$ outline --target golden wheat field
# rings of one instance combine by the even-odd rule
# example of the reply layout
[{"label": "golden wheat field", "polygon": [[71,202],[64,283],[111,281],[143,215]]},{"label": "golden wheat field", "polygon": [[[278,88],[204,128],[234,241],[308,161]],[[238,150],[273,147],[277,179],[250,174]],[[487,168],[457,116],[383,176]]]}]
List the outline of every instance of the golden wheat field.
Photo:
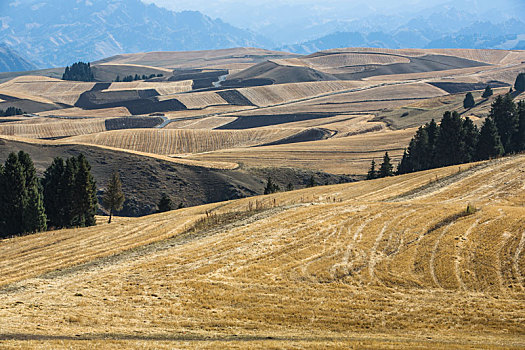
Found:
[{"label": "golden wheat field", "polygon": [[[56,231],[0,241],[0,253],[7,258],[0,263],[0,316],[2,320],[2,348],[132,348],[341,348],[504,349],[525,347],[525,272],[525,155],[480,163],[451,167],[372,181],[315,188],[184,209],[137,219],[118,218],[114,223],[84,229]],[[465,211],[468,203],[476,210]]]}]

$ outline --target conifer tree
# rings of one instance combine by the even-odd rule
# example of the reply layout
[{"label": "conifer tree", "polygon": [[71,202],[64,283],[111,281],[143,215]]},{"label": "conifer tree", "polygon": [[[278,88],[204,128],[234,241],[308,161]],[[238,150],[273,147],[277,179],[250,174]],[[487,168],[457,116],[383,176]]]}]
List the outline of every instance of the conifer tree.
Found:
[{"label": "conifer tree", "polygon": [[371,180],[377,178],[376,164],[374,158],[371,162],[371,165],[369,170],[367,174],[367,180]]},{"label": "conifer tree", "polygon": [[517,130],[514,136],[514,142],[517,152],[521,152],[525,150],[525,101],[520,101],[517,106],[517,110],[518,126]]},{"label": "conifer tree", "polygon": [[471,92],[468,92],[465,97],[464,102],[463,100],[463,105],[465,109],[469,109],[475,106],[475,101],[473,96]]},{"label": "conifer tree", "polygon": [[111,223],[112,215],[117,211],[121,210],[124,202],[125,198],[124,194],[122,190],[121,180],[120,179],[119,174],[116,170],[112,175],[112,176],[104,192],[102,200],[104,207],[108,210],[110,214],[109,218],[108,223]]},{"label": "conifer tree", "polygon": [[399,175],[400,175],[412,172],[411,171],[408,164],[409,162],[407,150],[405,149],[401,160],[398,164],[396,174]]},{"label": "conifer tree", "polygon": [[481,129],[477,149],[477,160],[484,160],[500,156],[504,153],[504,149],[501,143],[500,137],[495,123],[491,117],[487,117]]},{"label": "conifer tree", "polygon": [[519,73],[517,77],[514,86],[515,90],[520,93],[525,91],[525,73]]},{"label": "conifer tree", "polygon": [[49,227],[60,228],[67,226],[68,220],[66,217],[66,210],[70,204],[68,201],[68,190],[65,179],[66,166],[64,160],[58,157],[53,160],[51,165],[46,169],[42,181],[44,197],[44,203]]},{"label": "conifer tree", "polygon": [[98,201],[96,195],[96,186],[95,181],[91,173],[91,167],[83,154],[80,154],[77,158],[77,171],[74,177],[74,188],[73,197],[74,201],[73,206],[73,214],[72,219],[73,226],[78,227],[94,226],[96,222],[95,216],[98,209]]},{"label": "conifer tree", "polygon": [[488,98],[493,95],[493,91],[491,87],[488,85],[487,85],[482,95],[482,98]]},{"label": "conifer tree", "polygon": [[25,175],[23,167],[18,158],[17,153],[10,153],[4,165],[0,182],[1,189],[0,192],[2,198],[0,198],[0,213],[2,226],[0,229],[0,234],[4,237],[20,234],[24,232],[24,210],[27,206],[27,190],[25,182]]},{"label": "conifer tree", "polygon": [[383,162],[380,167],[378,174],[378,177],[382,178],[385,177],[393,176],[393,165],[391,164],[391,160],[388,154],[388,152],[385,152],[385,154],[383,158]]},{"label": "conifer tree", "polygon": [[463,157],[462,162],[466,163],[474,161],[476,158],[476,151],[479,135],[478,129],[471,119],[467,117],[463,122],[462,129],[462,133],[463,143],[464,147],[463,150],[458,150],[463,152]]},{"label": "conifer tree", "polygon": [[516,107],[510,95],[506,94],[504,97],[498,96],[492,105],[489,115],[494,121],[501,139],[505,154],[511,153],[514,151],[513,136],[516,132],[518,127],[518,120],[516,111]]},{"label": "conifer tree", "polygon": [[160,213],[169,211],[173,210],[173,204],[171,198],[165,193],[163,193],[159,202],[157,206],[158,208],[157,213]]},{"label": "conifer tree", "polygon": [[25,186],[26,188],[26,197],[23,218],[24,233],[30,233],[44,231],[47,229],[47,219],[44,207],[42,189],[33,163],[28,153],[21,151],[18,154],[19,161],[23,169]]},{"label": "conifer tree", "polygon": [[447,112],[444,113],[439,130],[439,135],[436,144],[436,160],[434,165],[437,167],[453,165],[462,163],[464,151],[464,142],[462,136],[462,120],[457,112]]}]

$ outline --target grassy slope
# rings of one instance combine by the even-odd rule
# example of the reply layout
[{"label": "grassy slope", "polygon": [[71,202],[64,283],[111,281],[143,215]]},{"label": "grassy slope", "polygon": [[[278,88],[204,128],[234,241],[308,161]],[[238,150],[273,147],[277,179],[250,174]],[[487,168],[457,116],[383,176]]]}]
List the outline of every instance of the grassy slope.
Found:
[{"label": "grassy slope", "polygon": [[[525,168],[523,155],[474,165],[465,165],[359,183],[316,188],[181,210],[139,219],[119,219],[113,224],[78,230],[66,230],[12,239],[0,243],[0,253],[4,258],[0,267],[0,316],[3,321],[3,346],[48,348],[65,347],[139,347],[150,348],[195,347],[278,348],[331,346],[335,347],[442,348],[519,348],[525,346],[523,327],[525,254],[523,250],[525,241]],[[465,206],[470,202],[479,210],[475,213],[464,217]],[[196,229],[188,230],[200,219]]]}]

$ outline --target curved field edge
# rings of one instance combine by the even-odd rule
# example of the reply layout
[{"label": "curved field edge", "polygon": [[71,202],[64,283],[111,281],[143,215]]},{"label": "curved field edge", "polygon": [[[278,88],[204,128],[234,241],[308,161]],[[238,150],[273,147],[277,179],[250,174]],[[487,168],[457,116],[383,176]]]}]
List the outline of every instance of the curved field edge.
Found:
[{"label": "curved field edge", "polygon": [[238,163],[215,161],[202,161],[187,159],[176,157],[171,157],[163,155],[120,148],[94,144],[79,142],[71,142],[67,140],[37,140],[14,136],[0,135],[0,140],[3,139],[31,144],[50,145],[82,145],[115,151],[128,153],[171,162],[179,164],[221,170],[233,170],[239,167]]}]

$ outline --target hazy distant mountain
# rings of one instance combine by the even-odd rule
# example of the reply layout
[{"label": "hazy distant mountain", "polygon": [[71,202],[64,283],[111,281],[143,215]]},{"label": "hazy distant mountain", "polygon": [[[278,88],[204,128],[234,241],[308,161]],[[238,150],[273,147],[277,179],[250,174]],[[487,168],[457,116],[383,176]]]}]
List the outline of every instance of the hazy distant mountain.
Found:
[{"label": "hazy distant mountain", "polygon": [[285,46],[280,49],[287,51],[302,54],[307,54],[327,49],[347,47],[376,47],[397,49],[402,48],[461,48],[484,49],[523,49],[525,45],[525,23],[517,19],[510,19],[504,22],[495,24],[488,21],[482,21],[475,22],[454,32],[445,32],[439,25],[440,20],[448,30],[453,27],[450,23],[454,22],[454,17],[461,24],[461,14],[453,15],[451,14],[459,11],[453,11],[447,11],[451,16],[444,15],[440,16],[433,14],[427,18],[415,19],[392,31],[364,32],[337,32],[299,44]]},{"label": "hazy distant mountain", "polygon": [[14,72],[31,70],[36,68],[36,66],[23,58],[17,53],[4,44],[0,44],[0,72]]},{"label": "hazy distant mountain", "polygon": [[224,48],[246,46],[271,47],[271,43],[264,38],[246,30],[241,30],[219,20],[212,19],[198,12],[189,11],[177,13],[152,5],[147,5],[139,0],[13,0],[12,2],[0,1],[0,42],[5,42],[26,57],[42,67],[67,65],[79,60],[90,61],[122,53],[150,51],[175,51]]}]

